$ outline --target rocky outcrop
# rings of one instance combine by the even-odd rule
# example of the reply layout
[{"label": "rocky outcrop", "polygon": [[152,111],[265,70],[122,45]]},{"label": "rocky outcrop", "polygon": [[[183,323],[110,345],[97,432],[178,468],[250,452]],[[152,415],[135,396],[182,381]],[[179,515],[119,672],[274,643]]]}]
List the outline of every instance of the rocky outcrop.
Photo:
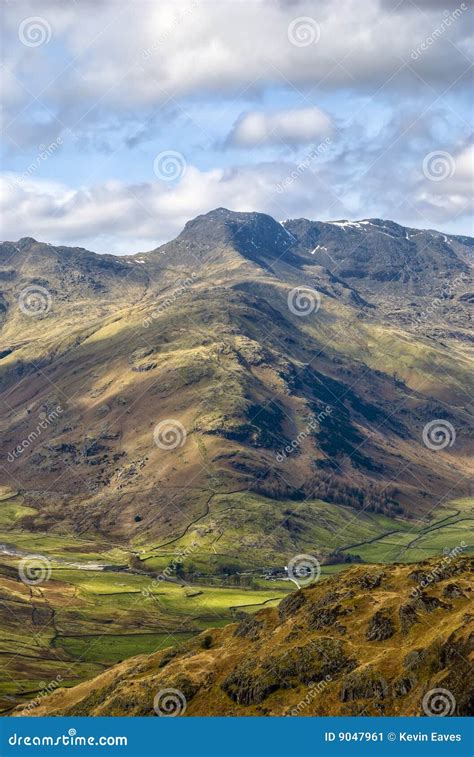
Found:
[{"label": "rocky outcrop", "polygon": [[254,660],[247,660],[226,677],[221,686],[222,690],[230,697],[230,699],[238,704],[245,705],[258,704],[280,687],[280,682],[274,672],[268,670],[255,671]]},{"label": "rocky outcrop", "polygon": [[382,675],[371,666],[369,666],[364,669],[352,672],[343,682],[340,693],[340,698],[342,702],[352,701],[362,699],[385,699],[389,697],[389,687],[387,682]]},{"label": "rocky outcrop", "polygon": [[234,636],[244,638],[255,641],[260,637],[260,633],[264,626],[263,622],[256,619],[253,615],[249,615],[245,613],[242,613],[243,616],[240,621],[234,633]]},{"label": "rocky outcrop", "polygon": [[290,688],[297,686],[330,679],[353,669],[358,663],[348,657],[342,642],[331,638],[322,638],[305,645],[291,648],[279,655],[271,656],[258,664],[252,659],[246,660],[228,675],[222,684],[222,688],[231,699],[239,704],[247,705],[260,703],[276,690]]},{"label": "rocky outcrop", "polygon": [[444,587],[443,592],[443,596],[447,598],[456,599],[464,597],[465,595],[461,588],[455,583],[450,583]]},{"label": "rocky outcrop", "polygon": [[288,595],[286,598],[281,601],[278,610],[280,620],[283,621],[295,615],[301,607],[305,604],[306,600],[302,591],[298,591]]},{"label": "rocky outcrop", "polygon": [[308,628],[311,630],[318,630],[326,627],[333,626],[336,622],[339,616],[344,614],[343,608],[339,604],[332,607],[321,607],[313,606],[309,612]]},{"label": "rocky outcrop", "polygon": [[363,589],[372,590],[378,588],[381,584],[384,577],[384,572],[377,572],[375,573],[367,573],[363,575],[359,582],[359,587]]},{"label": "rocky outcrop", "polygon": [[390,615],[386,612],[380,610],[376,612],[369,622],[366,634],[366,639],[369,641],[381,641],[389,638],[395,634],[395,627]]},{"label": "rocky outcrop", "polygon": [[412,601],[410,601],[400,606],[399,610],[399,614],[400,624],[402,634],[407,634],[412,627],[418,622],[418,616],[415,603]]}]

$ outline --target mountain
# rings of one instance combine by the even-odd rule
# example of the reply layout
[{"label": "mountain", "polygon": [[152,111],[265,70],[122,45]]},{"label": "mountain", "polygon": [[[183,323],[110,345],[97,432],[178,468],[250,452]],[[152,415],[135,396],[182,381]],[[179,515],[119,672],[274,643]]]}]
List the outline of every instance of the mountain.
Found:
[{"label": "mountain", "polygon": [[[263,213],[237,213],[221,208],[190,221],[176,239],[148,253],[119,257],[41,243],[30,238],[0,244],[1,317],[0,396],[2,403],[2,484],[21,494],[28,509],[13,525],[38,533],[95,535],[143,554],[142,567],[148,568],[162,548],[199,542],[195,558],[213,572],[224,564],[280,566],[287,557],[312,545],[324,556],[357,541],[329,524],[314,546],[321,509],[330,503],[337,518],[376,516],[430,522],[430,511],[438,504],[469,495],[469,406],[472,384],[470,314],[472,283],[468,261],[474,240],[412,229],[378,219],[321,223],[300,219],[279,223]],[[423,443],[424,429],[434,433],[434,442]]]},{"label": "mountain", "polygon": [[[308,588],[309,604],[294,615],[295,671],[320,654],[320,642],[306,650],[304,637],[310,604],[322,602],[323,617],[335,618],[327,649],[345,652],[348,696],[341,701],[339,673],[328,700],[329,711],[358,711],[361,691],[382,690],[363,665],[378,666],[379,643],[364,637],[372,615],[386,607],[394,613],[395,637],[386,640],[383,675],[400,692],[412,686],[405,699],[391,696],[384,711],[418,713],[421,688],[447,675],[462,711],[467,707],[456,681],[461,668],[451,663],[465,613],[463,597],[437,597],[406,611],[422,619],[432,605],[447,647],[413,678],[401,656],[434,643],[420,619],[405,638],[393,589],[405,598],[410,584],[405,564],[471,550],[474,503],[470,486],[472,362],[470,239],[404,228],[389,221],[317,223],[301,219],[280,223],[261,213],[235,213],[221,208],[190,221],[177,238],[149,252],[118,257],[24,239],[0,244],[0,458],[0,621],[4,629],[0,707],[3,714],[50,691],[47,681],[63,689],[89,681],[118,662],[126,677],[132,674],[131,656],[156,652],[180,640],[198,667],[193,644],[204,644],[203,672],[210,677],[215,653],[225,661],[209,711],[249,711],[248,706],[279,713],[296,702],[287,686],[306,686],[287,671],[283,688],[251,705],[239,705],[241,682],[244,700],[271,675],[262,663],[249,678],[241,656],[256,651],[245,630],[214,630],[193,643],[201,631],[230,622],[240,612],[264,607],[270,623],[258,641],[265,656],[287,628],[274,609],[292,586],[284,569],[297,557],[317,558],[327,587]],[[345,583],[366,572],[384,572],[387,581],[365,594]],[[354,643],[345,612],[363,625]],[[324,592],[338,592],[338,583],[354,597],[324,599]],[[241,676],[222,684],[230,675],[229,647]],[[184,658],[178,655],[162,672],[177,674]],[[202,697],[190,698],[196,682],[186,689],[191,715]],[[109,690],[100,693],[108,707],[121,709]],[[142,700],[141,685],[136,681],[137,707]]]},{"label": "mountain", "polygon": [[66,690],[58,690],[29,707],[15,710],[15,715],[52,716],[152,716],[160,714],[194,716],[237,716],[452,715],[465,716],[474,714],[474,693],[472,673],[473,636],[470,594],[473,558],[459,557],[406,566],[357,566],[341,575],[290,593],[277,608],[259,610],[255,615],[242,613],[238,623],[211,629],[183,644],[148,656],[135,657],[113,667],[92,680]]},{"label": "mountain", "polygon": [[433,294],[433,285],[442,286],[445,280],[450,280],[452,276],[468,276],[469,266],[460,256],[461,250],[472,250],[472,240],[460,237],[450,237],[437,232],[406,228],[396,223],[379,219],[369,219],[358,221],[337,221],[327,224],[298,219],[286,221],[284,226],[296,240],[296,248],[301,256],[311,255],[331,271],[335,269],[343,279],[372,294],[379,294],[388,281],[392,292],[402,291],[416,295]]}]

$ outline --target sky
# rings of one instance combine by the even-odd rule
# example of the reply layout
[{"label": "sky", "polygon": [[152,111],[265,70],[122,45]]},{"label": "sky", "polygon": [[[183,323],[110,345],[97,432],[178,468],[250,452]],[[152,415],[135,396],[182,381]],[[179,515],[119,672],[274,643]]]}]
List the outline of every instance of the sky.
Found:
[{"label": "sky", "polygon": [[473,158],[472,109],[472,0],[451,3],[445,0],[221,0],[3,0],[1,211],[1,239],[14,240],[27,236],[50,243],[84,247],[102,253],[126,254],[149,250],[178,235],[187,220],[216,207],[265,212],[280,220],[302,217],[318,220],[386,218],[417,228],[434,228],[453,234],[472,234],[472,180]]}]

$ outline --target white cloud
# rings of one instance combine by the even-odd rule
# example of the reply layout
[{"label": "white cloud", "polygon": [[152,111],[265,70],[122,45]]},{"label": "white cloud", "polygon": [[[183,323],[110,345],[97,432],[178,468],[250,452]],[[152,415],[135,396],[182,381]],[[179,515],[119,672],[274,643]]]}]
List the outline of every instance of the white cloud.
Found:
[{"label": "white cloud", "polygon": [[274,113],[253,111],[245,113],[239,118],[228,138],[228,142],[243,147],[252,147],[267,144],[276,144],[283,143],[292,145],[303,144],[320,139],[330,134],[332,130],[331,118],[321,110],[315,107],[281,110]]},{"label": "white cloud", "polygon": [[456,176],[459,181],[467,180],[472,187],[474,168],[474,144],[470,144],[457,153],[454,158],[455,164],[455,169],[454,176]]},{"label": "white cloud", "polygon": [[23,236],[29,236],[55,244],[82,245],[99,252],[130,253],[142,249],[149,249],[176,236],[189,218],[223,204],[237,210],[252,210],[266,204],[265,198],[271,199],[277,178],[272,179],[272,171],[233,170],[215,169],[204,173],[190,165],[179,185],[169,186],[164,182],[144,183],[135,185],[109,181],[95,186],[73,189],[58,182],[44,181],[34,178],[26,179],[11,173],[4,175],[0,182],[0,208],[4,221],[1,234],[7,239],[15,240]]},{"label": "white cloud", "polygon": [[[393,169],[385,155],[381,173],[369,172],[362,181],[347,162],[345,154],[331,161],[311,152],[298,163],[278,161],[201,171],[191,164],[178,184],[157,181],[134,184],[112,181],[75,189],[58,182],[40,180],[36,177],[25,178],[12,173],[5,174],[0,182],[0,210],[3,220],[3,237],[12,241],[27,235],[54,244],[81,245],[96,251],[122,254],[150,249],[176,236],[188,220],[215,207],[224,206],[237,211],[260,211],[279,219],[302,216],[318,220],[334,218],[386,217],[418,228],[452,223],[452,233],[471,233],[468,215],[472,185],[472,146],[465,146],[453,152],[456,168],[454,174],[439,182],[420,177],[421,171],[403,175],[403,181],[389,181]],[[391,159],[398,163],[398,152]]]},{"label": "white cloud", "polygon": [[[415,60],[410,56],[444,18],[438,0],[428,0],[419,11],[412,2],[393,0],[255,0],[204,2],[88,0],[67,3],[56,0],[16,0],[4,7],[5,36],[3,103],[11,169],[26,172],[28,178],[6,173],[2,235],[14,239],[29,235],[52,243],[79,244],[104,252],[125,252],[150,248],[175,236],[188,218],[222,205],[238,210],[261,210],[278,218],[304,215],[311,218],[391,217],[411,225],[455,224],[462,231],[470,190],[470,158],[465,143],[466,104],[462,97],[471,33],[467,10]],[[154,155],[168,149],[182,151],[189,166],[180,183],[151,182]],[[441,182],[430,182],[420,173],[424,155],[435,149],[452,149],[456,172]],[[41,16],[51,28],[50,40],[39,46],[22,45],[18,32],[20,23],[29,16]],[[318,26],[309,44],[292,44],[288,25],[300,17],[311,17]],[[330,150],[300,170],[311,145],[320,144],[334,126],[318,103],[332,113],[338,128]],[[251,164],[228,167],[229,155],[218,149],[229,133],[227,144],[249,149],[238,154]],[[45,163],[33,156],[61,136],[64,145]],[[293,162],[282,160],[282,143],[292,147]],[[42,178],[55,175],[65,177],[61,182]],[[121,181],[107,181],[109,175],[121,177]],[[72,145],[66,129],[77,139]]]},{"label": "white cloud", "polygon": [[[434,152],[431,175],[435,177],[430,179],[429,165],[414,194],[414,202],[424,215],[441,223],[448,222],[458,216],[464,216],[471,215],[474,210],[473,190],[474,184],[474,144],[469,144],[451,153],[447,151]],[[472,225],[467,228],[467,233],[472,233]]]},{"label": "white cloud", "polygon": [[[6,6],[4,15],[10,41],[5,48],[5,64],[14,73],[6,107],[10,106],[10,116],[16,116],[18,102],[29,98],[22,84],[47,107],[40,120],[59,118],[67,127],[84,129],[95,124],[99,113],[136,118],[136,108],[152,108],[173,98],[204,97],[217,93],[226,98],[261,92],[271,85],[302,91],[317,88],[335,90],[347,87],[372,94],[379,85],[386,91],[418,90],[424,81],[449,86],[466,70],[470,28],[466,13],[413,65],[410,54],[442,18],[435,6],[419,12],[409,3],[397,8],[396,14],[377,0],[361,0],[276,2],[269,0],[201,3],[191,0],[187,3],[137,1],[132,3],[104,0],[100,2],[60,3],[54,0],[19,0]],[[42,16],[52,28],[51,42],[40,47],[26,48],[18,39],[18,26],[27,15]],[[316,42],[299,48],[288,39],[288,25],[298,17],[312,17],[321,31]],[[17,134],[21,120],[14,125],[11,135]],[[415,66],[416,76],[403,62]],[[455,51],[453,40],[464,53]]]}]

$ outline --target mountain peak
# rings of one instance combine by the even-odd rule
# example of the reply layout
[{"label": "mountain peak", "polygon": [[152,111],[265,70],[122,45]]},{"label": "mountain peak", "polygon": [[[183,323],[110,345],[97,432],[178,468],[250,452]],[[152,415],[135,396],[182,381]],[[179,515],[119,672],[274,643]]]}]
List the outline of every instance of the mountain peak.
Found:
[{"label": "mountain peak", "polygon": [[27,249],[32,246],[38,244],[37,240],[31,237],[24,237],[19,239],[17,243],[15,245],[17,248],[22,250]]},{"label": "mountain peak", "polygon": [[200,215],[186,223],[184,229],[174,241],[164,246],[168,249],[173,246],[192,248],[193,252],[201,257],[214,250],[225,247],[230,247],[245,257],[260,263],[265,259],[280,257],[286,250],[294,245],[295,241],[291,234],[279,223],[269,215],[257,212],[239,212],[220,207],[205,214]]}]

